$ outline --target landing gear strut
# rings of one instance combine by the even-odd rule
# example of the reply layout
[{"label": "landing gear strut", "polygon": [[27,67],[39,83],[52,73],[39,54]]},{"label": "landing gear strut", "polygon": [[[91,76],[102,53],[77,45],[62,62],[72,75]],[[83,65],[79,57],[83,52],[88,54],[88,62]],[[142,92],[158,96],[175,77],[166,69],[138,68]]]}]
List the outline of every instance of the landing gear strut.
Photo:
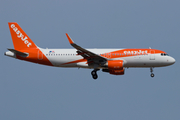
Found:
[{"label": "landing gear strut", "polygon": [[154,77],[155,75],[153,73],[153,68],[151,67],[150,69],[151,75],[149,76]]},{"label": "landing gear strut", "polygon": [[100,69],[94,69],[91,73],[91,74],[93,78],[93,79],[97,79],[98,78],[97,71]]}]

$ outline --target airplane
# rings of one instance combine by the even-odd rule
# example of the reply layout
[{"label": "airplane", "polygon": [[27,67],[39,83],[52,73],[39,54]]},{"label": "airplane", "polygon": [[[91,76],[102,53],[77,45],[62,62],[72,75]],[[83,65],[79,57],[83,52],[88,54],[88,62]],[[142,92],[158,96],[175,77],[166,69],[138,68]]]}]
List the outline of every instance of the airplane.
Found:
[{"label": "airplane", "polygon": [[68,40],[71,46],[75,48],[76,49],[47,49],[49,48],[44,49],[37,46],[28,36],[16,22],[9,22],[9,27],[14,47],[14,49],[7,49],[10,50],[4,53],[7,56],[12,57],[17,59],[45,65],[57,67],[63,67],[67,68],[71,67],[80,68],[86,68],[93,69],[91,73],[93,79],[97,79],[98,78],[97,71],[102,70],[102,72],[106,72],[113,75],[124,75],[125,71],[125,68],[150,68],[150,72],[151,72],[150,76],[154,78],[153,68],[158,67],[162,67],[171,65],[175,63],[175,59],[167,54],[166,52],[160,50],[148,48],[149,49],[92,49],[86,49],[76,44],[66,32],[66,35]]}]

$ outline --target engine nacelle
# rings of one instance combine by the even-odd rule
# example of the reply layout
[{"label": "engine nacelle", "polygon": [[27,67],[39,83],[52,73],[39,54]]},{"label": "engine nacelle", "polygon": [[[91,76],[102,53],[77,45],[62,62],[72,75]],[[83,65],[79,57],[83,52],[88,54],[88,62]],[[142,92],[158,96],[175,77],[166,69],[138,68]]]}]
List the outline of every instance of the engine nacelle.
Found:
[{"label": "engine nacelle", "polygon": [[108,69],[111,70],[123,70],[123,60],[112,60],[108,61]]},{"label": "engine nacelle", "polygon": [[112,70],[106,69],[102,69],[103,72],[107,72],[114,75],[124,75],[124,71],[125,72],[124,68],[121,70]]},{"label": "engine nacelle", "polygon": [[109,73],[115,75],[124,75],[124,69],[120,70],[109,70]]},{"label": "engine nacelle", "polygon": [[107,72],[114,75],[124,75],[124,68],[123,64],[124,66],[123,60],[109,60],[107,63],[108,69],[104,69],[101,71],[106,72]]}]

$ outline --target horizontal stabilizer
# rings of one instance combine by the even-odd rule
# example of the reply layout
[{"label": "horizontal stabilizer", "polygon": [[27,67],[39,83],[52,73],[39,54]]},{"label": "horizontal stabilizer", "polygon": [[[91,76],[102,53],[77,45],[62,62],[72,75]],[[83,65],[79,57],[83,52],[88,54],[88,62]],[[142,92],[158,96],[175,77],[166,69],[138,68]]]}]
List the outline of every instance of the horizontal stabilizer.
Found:
[{"label": "horizontal stabilizer", "polygon": [[7,49],[17,55],[18,55],[22,57],[27,57],[28,55],[28,53],[24,53],[16,50],[14,49]]}]

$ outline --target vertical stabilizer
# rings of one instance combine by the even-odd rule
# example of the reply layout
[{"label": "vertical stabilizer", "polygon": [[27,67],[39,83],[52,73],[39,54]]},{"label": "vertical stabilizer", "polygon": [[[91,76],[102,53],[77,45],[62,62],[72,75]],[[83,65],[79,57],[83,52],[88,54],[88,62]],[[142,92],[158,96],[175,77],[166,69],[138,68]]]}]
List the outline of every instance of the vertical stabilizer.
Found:
[{"label": "vertical stabilizer", "polygon": [[9,22],[8,25],[9,23],[9,27],[13,43],[14,47],[15,50],[19,50],[33,48],[37,48],[37,47],[34,43],[27,35],[17,23],[13,22]]}]

